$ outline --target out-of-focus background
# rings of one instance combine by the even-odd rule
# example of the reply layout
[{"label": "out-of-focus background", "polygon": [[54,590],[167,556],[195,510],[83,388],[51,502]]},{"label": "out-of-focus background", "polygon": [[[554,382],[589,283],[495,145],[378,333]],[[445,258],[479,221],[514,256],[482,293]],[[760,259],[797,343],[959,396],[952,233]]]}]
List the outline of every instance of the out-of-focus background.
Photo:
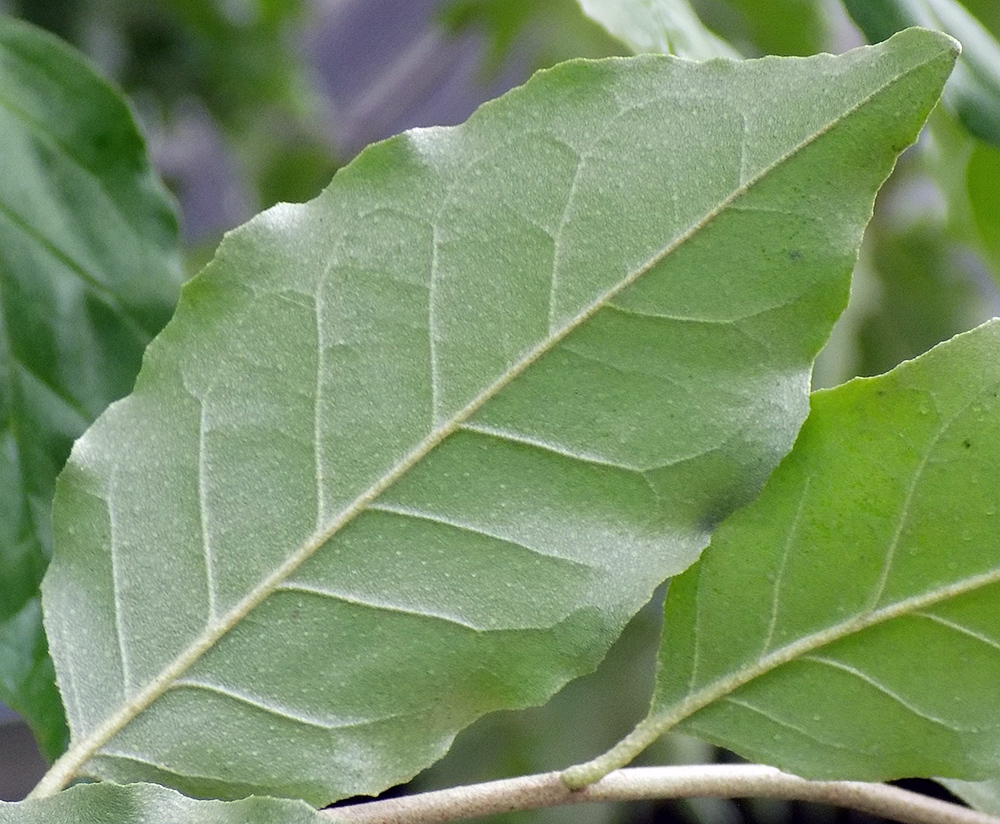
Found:
[{"label": "out-of-focus background", "polygon": [[[365,145],[411,127],[456,124],[481,103],[524,81],[533,71],[564,59],[628,53],[625,47],[583,16],[575,0],[0,0],[0,10],[46,27],[83,50],[128,96],[149,144],[155,165],[177,198],[181,210],[188,272],[193,274],[210,258],[222,233],[278,201],[307,201]],[[949,114],[938,110],[917,151],[907,152],[882,195],[859,262],[852,302],[816,368],[815,385],[834,385],[858,374],[877,374],[1000,312],[1000,153],[975,142]],[[656,604],[639,614],[596,675],[574,682],[544,709],[491,715],[461,735],[447,758],[415,781],[416,790],[557,768],[600,752],[620,738],[644,714],[652,681],[652,653],[647,668],[636,672],[637,649],[654,647],[660,627]],[[842,51],[864,42],[836,0],[700,0],[693,4],[708,25],[748,56]],[[671,804],[576,807],[522,815],[527,820],[591,822],[674,820],[716,824],[854,821],[868,820],[858,814],[799,804],[695,799]],[[13,714],[0,708],[0,799],[22,798],[45,768],[28,731]],[[729,758],[694,740],[667,737],[642,757],[648,764]],[[1000,31],[1000,2],[971,0],[965,4],[996,34]]]}]

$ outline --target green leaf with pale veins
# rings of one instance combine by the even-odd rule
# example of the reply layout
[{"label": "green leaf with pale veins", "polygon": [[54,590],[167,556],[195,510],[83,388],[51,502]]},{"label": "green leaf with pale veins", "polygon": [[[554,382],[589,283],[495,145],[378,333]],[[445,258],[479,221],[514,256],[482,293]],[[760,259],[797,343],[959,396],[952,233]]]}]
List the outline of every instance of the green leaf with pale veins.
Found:
[{"label": "green leaf with pale veins", "polygon": [[703,60],[718,57],[740,59],[739,53],[705,27],[686,0],[578,0],[583,11],[629,47],[635,54],[648,53],[671,54],[688,59]]},{"label": "green leaf with pale veins", "polygon": [[113,407],[78,441],[56,494],[56,556],[43,586],[46,622],[74,739],[37,791],[48,794],[75,775],[164,782],[195,795],[290,794],[317,804],[394,785],[441,756],[457,731],[488,710],[542,703],[569,679],[590,670],[658,584],[694,561],[718,520],[751,498],[792,442],[806,411],[810,364],[847,297],[849,272],[878,187],[931,108],[954,60],[954,43],[940,34],[912,30],[887,44],[837,57],[698,63],[660,56],[563,64],[483,108],[461,127],[414,131],[367,149],[311,204],[273,208],[226,238],[214,263],[185,287],[177,315],[149,349],[133,395]]},{"label": "green leaf with pale veins", "polygon": [[228,802],[195,800],[158,785],[136,784],[125,786],[104,782],[92,784],[80,784],[50,798],[34,799],[12,803],[0,801],[0,824],[78,824],[82,822],[106,824],[139,824],[144,821],[159,824],[325,824],[331,820],[301,801],[260,797]]},{"label": "green leaf with pale veins", "polygon": [[0,650],[0,698],[28,719],[44,752],[54,759],[65,747],[66,729],[42,627],[37,590],[51,550],[50,511],[56,476],[68,456],[72,442],[109,403],[130,391],[145,346],[171,315],[180,281],[176,220],[172,204],[151,171],[140,136],[124,101],[73,50],[52,36],[20,22],[0,17],[0,260]]},{"label": "green leaf with pale veins", "polygon": [[707,739],[745,756],[812,778],[876,780],[937,775],[976,780],[1000,773],[996,757],[1000,742],[1000,550],[996,539],[1000,508],[1000,321],[991,321],[880,377],[857,380],[813,395],[812,410],[796,444],[753,503],[720,526],[698,565],[670,583],[658,677],[650,717],[631,735],[633,747],[670,728]]}]

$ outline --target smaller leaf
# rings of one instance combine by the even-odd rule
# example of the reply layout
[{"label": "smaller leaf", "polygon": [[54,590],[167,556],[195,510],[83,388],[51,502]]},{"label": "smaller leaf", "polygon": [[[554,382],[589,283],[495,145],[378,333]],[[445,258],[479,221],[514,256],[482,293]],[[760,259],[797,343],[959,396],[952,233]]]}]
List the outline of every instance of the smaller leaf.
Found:
[{"label": "smaller leaf", "polygon": [[919,26],[944,31],[962,42],[963,51],[943,95],[944,103],[954,110],[971,134],[996,145],[1000,145],[1000,46],[987,29],[956,0],[844,0],[847,10],[871,42],[878,42],[909,26]]},{"label": "smaller leaf", "polygon": [[[855,380],[836,389],[814,393],[810,415],[792,452],[774,473],[758,499],[719,527],[700,562],[669,585],[657,683],[650,715],[614,752],[619,756],[633,754],[670,728],[698,736],[757,760],[812,778],[875,780],[937,775],[976,780],[1000,774],[996,757],[1000,744],[1000,558],[996,537],[1000,497],[995,468],[1000,462],[1000,321],[993,320],[880,377]],[[598,762],[576,768],[566,777],[575,784],[593,780]]]},{"label": "smaller leaf", "polygon": [[995,539],[1000,493],[994,474],[1000,458],[1000,323],[993,321],[883,376],[815,394],[812,413],[796,446],[757,501],[720,529],[702,565],[675,585],[665,608],[666,628],[653,716],[685,718],[681,728],[747,755],[810,776],[874,780],[941,774],[974,779],[987,776],[1000,740],[1000,699],[994,686],[1000,674],[1000,556]]},{"label": "smaller leaf", "polygon": [[662,53],[690,59],[703,60],[718,57],[741,59],[739,53],[728,44],[705,27],[686,0],[578,0],[584,12],[591,18],[606,28],[610,34],[622,41],[635,53]]},{"label": "smaller leaf", "polygon": [[81,822],[99,822],[103,824],[141,824],[146,821],[161,824],[321,824],[330,820],[303,802],[265,797],[253,797],[233,802],[195,800],[158,785],[146,784],[117,785],[111,783],[80,784],[52,797],[9,803],[0,801],[0,824],[77,824]]}]

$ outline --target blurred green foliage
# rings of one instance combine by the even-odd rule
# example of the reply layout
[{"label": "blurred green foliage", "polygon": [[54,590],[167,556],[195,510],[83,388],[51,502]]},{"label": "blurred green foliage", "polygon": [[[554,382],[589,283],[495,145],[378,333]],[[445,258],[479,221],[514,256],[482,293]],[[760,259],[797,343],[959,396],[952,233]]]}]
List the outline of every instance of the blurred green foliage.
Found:
[{"label": "blurred green foliage", "polygon": [[828,48],[829,22],[823,10],[823,3],[816,0],[694,0],[693,4],[705,23],[746,55],[757,56],[768,54],[789,55],[810,55]]},{"label": "blurred green foliage", "polygon": [[992,266],[994,273],[1000,272],[1000,149],[984,143],[978,143],[973,149],[968,160],[966,179],[971,213],[984,254]]},{"label": "blurred green foliage", "polygon": [[484,68],[488,73],[497,72],[516,46],[527,46],[534,69],[546,68],[561,61],[575,57],[595,58],[629,54],[624,45],[582,14],[576,0],[451,0],[441,4],[438,19],[451,34],[457,35],[471,29],[483,33],[487,40]]},{"label": "blurred green foliage", "polygon": [[101,70],[125,90],[147,132],[168,131],[181,113],[194,106],[207,112],[226,139],[257,199],[250,207],[264,208],[280,200],[300,200],[315,196],[328,181],[337,165],[332,143],[320,134],[320,110],[310,89],[296,36],[309,11],[304,0],[13,0],[13,14],[55,32],[90,56]]},{"label": "blurred green foliage", "polygon": [[168,112],[186,97],[198,97],[226,129],[235,133],[250,127],[263,105],[291,112],[302,112],[305,104],[300,70],[289,33],[291,24],[300,19],[305,7],[301,0],[16,0],[14,9],[17,16],[47,28],[87,52],[106,70],[110,69],[127,94],[151,99]]}]

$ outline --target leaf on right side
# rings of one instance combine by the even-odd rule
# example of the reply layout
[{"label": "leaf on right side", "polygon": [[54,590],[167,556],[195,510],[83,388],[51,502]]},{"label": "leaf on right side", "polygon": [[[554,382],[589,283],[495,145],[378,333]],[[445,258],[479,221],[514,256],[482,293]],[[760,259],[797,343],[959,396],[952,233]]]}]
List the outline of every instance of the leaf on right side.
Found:
[{"label": "leaf on right side", "polygon": [[943,101],[959,118],[972,135],[995,145],[1000,145],[1000,45],[986,28],[956,0],[844,0],[844,4],[853,19],[871,42],[878,42],[907,27],[918,26],[944,31],[961,42],[963,50],[943,95]]},{"label": "leaf on right side", "polygon": [[1000,546],[996,540],[1000,495],[995,468],[1000,461],[1000,322],[995,319],[878,378],[856,380],[813,396],[811,413],[792,452],[770,479],[759,499],[720,527],[700,563],[672,583],[667,599],[657,687],[646,731],[676,729],[713,741],[742,755],[812,778],[876,780],[937,775],[976,780],[1000,774],[996,755],[1000,741]]},{"label": "leaf on right side", "polygon": [[686,0],[578,0],[584,13],[629,47],[635,54],[648,53],[672,54],[687,59],[704,60],[718,57],[740,59],[741,55],[727,43],[709,30],[702,22]]}]

